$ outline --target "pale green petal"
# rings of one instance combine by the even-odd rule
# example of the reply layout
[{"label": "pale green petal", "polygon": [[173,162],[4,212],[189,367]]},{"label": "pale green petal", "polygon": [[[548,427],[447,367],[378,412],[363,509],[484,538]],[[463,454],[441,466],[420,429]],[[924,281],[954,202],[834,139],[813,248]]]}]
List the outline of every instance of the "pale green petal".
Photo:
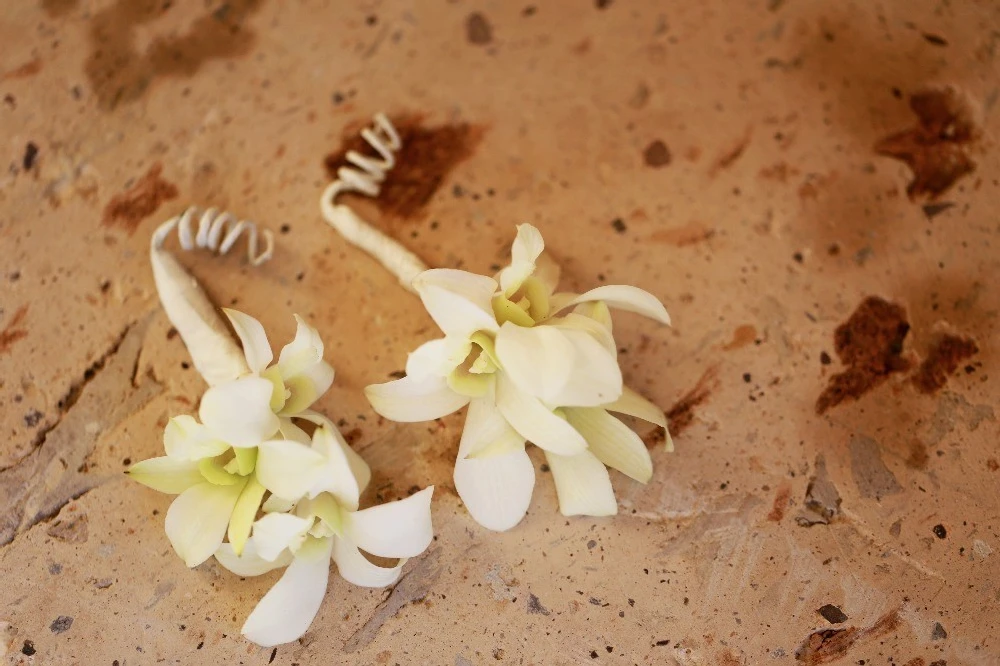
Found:
[{"label": "pale green petal", "polygon": [[243,476],[249,475],[254,469],[256,462],[258,453],[258,449],[254,448],[236,448],[234,451],[234,459],[237,463],[237,473]]},{"label": "pale green petal", "polygon": [[344,513],[344,538],[365,551],[377,556],[396,558],[416,556],[427,548],[433,537],[430,507],[433,485],[407,498],[352,513]]},{"label": "pale green petal", "polygon": [[455,392],[448,385],[447,380],[443,377],[428,377],[418,380],[408,376],[388,383],[371,385],[365,388],[365,394],[375,411],[386,418],[399,422],[413,422],[433,420],[456,411],[469,402],[469,397]]},{"label": "pale green petal", "polygon": [[288,565],[294,559],[290,551],[284,551],[273,561],[265,560],[258,556],[252,542],[247,542],[241,554],[237,556],[230,543],[223,543],[215,553],[215,557],[222,566],[237,576],[246,577],[254,577]]},{"label": "pale green petal", "polygon": [[231,309],[223,309],[241,342],[248,366],[255,375],[266,368],[273,358],[273,354],[268,341],[263,327],[259,321],[244,313]]},{"label": "pale green petal", "polygon": [[293,416],[307,409],[329,389],[334,381],[334,368],[323,360],[306,368],[297,375],[285,378],[284,385],[290,393],[280,412],[282,416]]},{"label": "pale green petal", "polygon": [[645,444],[638,435],[616,418],[602,408],[566,408],[565,413],[568,421],[588,442],[589,450],[604,464],[642,483],[648,482],[653,472],[652,462]]},{"label": "pale green petal", "polygon": [[[279,422],[279,431],[282,439],[294,441],[309,446],[312,441],[311,437],[288,417],[280,417]],[[305,415],[301,414],[296,417],[302,417]]]},{"label": "pale green petal", "polygon": [[168,510],[165,521],[165,531],[172,546],[188,567],[195,567],[213,555],[222,543],[233,510],[242,492],[244,484],[222,486],[204,482],[186,490],[175,499]]},{"label": "pale green petal", "polygon": [[270,647],[297,640],[306,632],[319,610],[326,592],[333,544],[331,538],[323,539],[311,539],[300,550],[281,578],[261,600],[248,618],[241,631],[246,638],[262,647]]},{"label": "pale green petal", "polygon": [[235,554],[240,556],[250,535],[251,528],[261,504],[266,489],[252,475],[248,480],[234,508],[228,530],[228,540]]},{"label": "pale green petal", "polygon": [[244,478],[229,472],[215,459],[202,459],[198,464],[198,469],[204,479],[205,480],[215,485],[228,486],[244,482]]},{"label": "pale green petal", "polygon": [[572,456],[562,456],[545,451],[545,455],[554,480],[561,513],[565,516],[583,515],[592,516],[609,516],[617,513],[617,503],[606,467],[598,458],[588,451]]},{"label": "pale green petal", "polygon": [[196,460],[218,456],[229,449],[229,444],[215,437],[208,428],[197,422],[191,415],[180,415],[170,419],[164,431],[163,440],[165,451],[169,457],[179,460]]},{"label": "pale green petal", "polygon": [[126,472],[131,479],[160,492],[171,494],[178,494],[182,493],[191,487],[204,481],[196,462],[183,460],[178,460],[165,456],[142,461],[131,466]]},{"label": "pale green petal", "polygon": [[498,324],[503,325],[509,323],[520,327],[524,327],[528,328],[532,327],[535,323],[530,314],[502,294],[498,294],[493,298],[491,303],[494,315]]},{"label": "pale green petal", "polygon": [[617,400],[601,406],[607,410],[639,418],[662,427],[667,427],[667,420],[664,411],[656,405],[625,385],[622,394]]},{"label": "pale green petal", "polygon": [[199,413],[202,422],[211,430],[214,435],[236,447],[253,447],[272,436],[278,429],[279,423],[278,418],[271,410],[270,404],[273,390],[273,384],[266,379],[250,376],[208,389],[202,398]]},{"label": "pale green petal", "polygon": [[571,426],[536,398],[521,391],[502,373],[498,373],[497,382],[497,407],[511,426],[523,437],[541,448],[565,455],[572,455],[586,450],[587,446],[585,439]]},{"label": "pale green petal", "polygon": [[342,578],[355,585],[366,587],[383,587],[393,584],[399,577],[403,566],[407,560],[402,558],[394,567],[388,568],[378,566],[368,560],[355,545],[341,538],[335,539],[332,557]]}]

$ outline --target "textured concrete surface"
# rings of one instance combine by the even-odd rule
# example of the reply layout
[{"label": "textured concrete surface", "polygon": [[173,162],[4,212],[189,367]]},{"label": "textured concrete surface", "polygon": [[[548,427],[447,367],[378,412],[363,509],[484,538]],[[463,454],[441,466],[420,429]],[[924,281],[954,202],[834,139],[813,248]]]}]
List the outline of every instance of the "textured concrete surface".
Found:
[{"label": "textured concrete surface", "polygon": [[[1000,8],[989,0],[676,2],[423,2],[46,0],[4,3],[0,16],[0,444],[0,636],[0,650],[10,664],[821,664],[1000,664],[1000,452],[997,447],[997,243]],[[158,306],[146,255],[151,229],[190,204],[222,206],[280,232],[274,261],[252,270],[243,257],[191,253],[181,257],[219,305],[235,305],[261,319],[276,345],[293,333],[293,311],[318,325],[339,375],[320,407],[341,424],[376,472],[370,502],[434,482],[437,541],[392,591],[359,590],[336,578],[307,637],[272,652],[245,643],[238,628],[274,577],[242,582],[212,563],[188,571],[170,549],[161,526],[170,499],[125,480],[123,466],[157,453],[167,417],[192,410],[203,388]],[[346,245],[319,220],[318,197],[352,132],[381,109],[398,119],[410,138],[400,174],[383,201],[358,203],[361,210],[432,263],[486,272],[502,258],[519,221],[542,229],[571,289],[611,282],[635,283],[660,295],[675,319],[671,330],[622,314],[615,325],[628,382],[672,412],[677,453],[654,452],[655,475],[647,487],[616,476],[621,513],[612,519],[562,518],[543,470],[528,519],[508,534],[489,534],[471,521],[448,486],[462,419],[410,426],[383,422],[367,407],[360,388],[402,369],[406,355],[434,327],[418,302],[370,259]]]}]

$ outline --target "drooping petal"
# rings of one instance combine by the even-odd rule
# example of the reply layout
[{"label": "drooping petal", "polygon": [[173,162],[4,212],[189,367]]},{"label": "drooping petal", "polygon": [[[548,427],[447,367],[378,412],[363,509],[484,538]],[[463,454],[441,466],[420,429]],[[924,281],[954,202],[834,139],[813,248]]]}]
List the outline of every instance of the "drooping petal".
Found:
[{"label": "drooping petal", "polygon": [[233,510],[227,533],[229,543],[235,555],[241,554],[250,535],[252,525],[255,519],[266,489],[254,477],[250,476]]},{"label": "drooping petal", "polygon": [[270,407],[273,384],[264,378],[249,376],[208,389],[204,395],[199,410],[200,419],[214,435],[235,447],[248,447],[257,446],[264,440],[269,438],[278,430],[279,420]]},{"label": "drooping petal", "polygon": [[555,406],[598,406],[617,399],[621,394],[623,386],[623,379],[615,351],[603,345],[589,332],[573,328],[561,330],[567,344],[573,349],[573,363],[569,378],[559,392],[543,399],[546,403]]},{"label": "drooping petal", "polygon": [[519,449],[523,450],[525,438],[512,428],[497,407],[495,401],[495,392],[491,390],[487,396],[471,401],[463,429],[458,454],[458,460],[468,457],[484,457],[512,452]]},{"label": "drooping petal", "polygon": [[544,241],[538,229],[529,224],[519,224],[517,228],[517,234],[512,246],[511,254],[512,258],[511,264],[500,272],[500,286],[506,296],[511,296],[535,270],[536,261],[544,249]]},{"label": "drooping petal", "polygon": [[364,587],[384,587],[396,582],[407,559],[401,559],[396,566],[389,568],[379,566],[369,561],[359,550],[355,545],[342,538],[335,538],[332,558],[338,567],[340,574],[347,582]]},{"label": "drooping petal", "polygon": [[165,450],[168,456],[175,459],[192,461],[204,458],[217,456],[228,450],[229,445],[212,434],[207,427],[199,423],[191,415],[180,415],[170,419],[164,431],[163,440]]},{"label": "drooping petal", "polygon": [[670,317],[662,303],[654,296],[648,292],[636,287],[628,285],[604,285],[567,300],[556,295],[553,299],[553,315],[559,310],[589,301],[602,301],[612,307],[646,316],[666,325],[670,325]]},{"label": "drooping petal", "polygon": [[262,324],[256,319],[244,313],[231,309],[223,308],[224,312],[227,316],[241,342],[245,357],[250,370],[255,374],[259,373],[266,368],[273,358],[273,354]]},{"label": "drooping petal", "polygon": [[572,456],[562,456],[545,451],[545,453],[555,484],[561,513],[565,516],[583,515],[592,516],[608,516],[617,514],[617,504],[608,472],[604,464],[588,451]]},{"label": "drooping petal", "polygon": [[639,418],[663,427],[667,427],[667,420],[664,411],[635,391],[624,385],[622,395],[615,401],[601,406],[607,410]]},{"label": "drooping petal", "polygon": [[311,326],[302,318],[296,314],[297,329],[294,339],[282,349],[279,355],[278,367],[282,378],[286,380],[298,375],[308,368],[322,361],[324,350],[324,345],[316,329]]},{"label": "drooping petal", "polygon": [[253,533],[248,543],[252,543],[255,551],[259,557],[269,561],[275,560],[286,549],[294,553],[299,549],[313,523],[313,519],[284,513],[269,513],[262,517],[253,524]]},{"label": "drooping petal", "polygon": [[469,397],[456,393],[449,388],[447,381],[444,377],[428,377],[421,379],[415,379],[408,376],[401,379],[386,383],[367,386],[364,393],[375,411],[388,419],[399,422],[414,422],[432,420],[449,414],[459,409],[469,402]]},{"label": "drooping petal", "polygon": [[294,376],[285,378],[284,383],[285,387],[290,393],[281,409],[280,414],[284,416],[293,416],[307,409],[329,389],[333,382],[335,373],[333,367],[323,360],[308,367]]},{"label": "drooping petal", "polygon": [[522,436],[541,448],[564,455],[573,455],[586,450],[586,440],[571,426],[536,398],[519,390],[504,373],[497,373],[497,407],[511,426]]},{"label": "drooping petal", "polygon": [[431,269],[418,276],[413,284],[430,316],[446,335],[467,339],[473,333],[480,330],[495,331],[497,327],[490,301],[497,288],[497,282],[491,278],[455,269]]},{"label": "drooping petal", "polygon": [[[332,421],[318,412],[306,411],[299,415],[299,417],[310,421],[335,433],[334,437],[352,473],[357,484],[359,493],[364,491],[371,479],[371,471],[367,464],[349,445]],[[356,503],[349,509],[354,511],[357,507]],[[331,455],[327,458],[336,459],[336,455]],[[315,447],[316,441],[310,443]],[[330,464],[341,464],[338,462]]]},{"label": "drooping petal", "polygon": [[255,473],[260,483],[273,493],[285,499],[294,500],[305,496],[317,482],[323,472],[326,462],[324,455],[310,447],[290,440],[269,440],[260,444]]},{"label": "drooping petal", "polygon": [[424,551],[433,538],[430,508],[433,485],[407,498],[352,513],[346,513],[344,517],[344,537],[365,551],[377,556],[399,558],[415,556]]},{"label": "drooping petal", "polygon": [[553,404],[551,400],[563,390],[573,370],[574,358],[574,347],[567,339],[565,333],[556,327],[546,326],[526,328],[507,322],[502,326],[497,334],[495,344],[496,354],[505,373],[522,392]]},{"label": "drooping petal", "polygon": [[237,556],[231,544],[223,543],[215,553],[216,560],[225,568],[238,576],[245,577],[251,577],[264,574],[274,569],[286,566],[292,561],[294,555],[289,551],[284,551],[273,561],[266,560],[257,555],[253,542],[247,542],[241,554]]},{"label": "drooping petal", "polygon": [[645,483],[651,478],[653,470],[651,458],[645,444],[638,435],[619,420],[601,408],[567,408],[565,412],[568,422],[581,433],[588,442],[589,450],[606,466],[611,467],[636,480]]},{"label": "drooping petal", "polygon": [[165,456],[142,461],[131,466],[126,472],[130,478],[152,489],[168,494],[181,494],[193,486],[205,482],[199,471],[197,462],[176,459]]},{"label": "drooping petal", "polygon": [[313,449],[321,454],[324,458],[323,470],[308,491],[308,497],[314,497],[323,492],[327,492],[334,496],[345,509],[352,511],[357,509],[361,489],[352,469],[345,450],[349,449],[340,432],[331,423],[329,427],[321,427],[316,430],[313,437]]},{"label": "drooping petal", "polygon": [[300,550],[281,578],[261,600],[242,627],[242,634],[251,641],[264,647],[270,647],[296,640],[306,632],[319,610],[326,592],[329,573],[329,562],[332,549],[332,538],[318,539],[311,538]]},{"label": "drooping petal", "polygon": [[166,514],[165,529],[167,536],[174,549],[188,567],[195,567],[213,555],[223,541],[231,515],[245,484],[222,486],[204,482],[193,486],[182,493],[174,500]]},{"label": "drooping petal", "polygon": [[459,458],[456,462],[454,472],[455,487],[470,514],[481,525],[493,531],[506,531],[519,523],[529,507],[535,480],[534,468],[522,445],[521,450],[485,458]]},{"label": "drooping petal", "polygon": [[450,371],[463,362],[471,350],[472,344],[466,339],[451,337],[446,337],[426,342],[408,355],[406,366],[406,375],[418,380],[431,376],[438,377],[446,376]]}]

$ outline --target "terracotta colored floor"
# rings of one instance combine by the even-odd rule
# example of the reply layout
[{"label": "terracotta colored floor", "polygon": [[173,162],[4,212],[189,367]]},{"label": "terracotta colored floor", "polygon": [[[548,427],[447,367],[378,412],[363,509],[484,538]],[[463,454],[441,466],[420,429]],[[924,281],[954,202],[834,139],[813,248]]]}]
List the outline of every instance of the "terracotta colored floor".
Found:
[{"label": "terracotta colored floor", "polygon": [[[678,2],[425,2],[44,0],[5,3],[0,17],[0,290],[0,649],[10,664],[821,664],[1000,664],[1000,452],[997,445],[998,181],[1000,6],[990,0]],[[183,255],[218,305],[235,305],[261,319],[277,345],[293,334],[293,311],[309,317],[322,331],[338,380],[321,404],[376,470],[373,494],[387,500],[434,482],[437,541],[392,590],[357,590],[334,576],[321,613],[303,640],[271,651],[245,643],[238,629],[274,576],[242,582],[212,563],[187,571],[163,536],[167,498],[124,479],[124,466],[160,452],[160,431],[168,416],[190,411],[204,388],[158,305],[147,257],[150,230],[191,203],[224,207],[279,231],[275,260],[255,270],[240,256]],[[528,519],[508,534],[489,534],[470,520],[449,485],[462,418],[406,426],[378,420],[360,388],[387,378],[434,329],[418,300],[321,222],[317,201],[344,142],[379,109],[397,118],[409,142],[383,200],[357,207],[433,264],[487,272],[503,258],[518,222],[536,223],[563,267],[565,288],[632,282],[661,296],[675,320],[671,329],[619,314],[615,330],[628,382],[672,412],[676,453],[654,450],[655,475],[646,487],[615,475],[621,511],[614,519],[562,518],[550,478],[541,470]]]}]

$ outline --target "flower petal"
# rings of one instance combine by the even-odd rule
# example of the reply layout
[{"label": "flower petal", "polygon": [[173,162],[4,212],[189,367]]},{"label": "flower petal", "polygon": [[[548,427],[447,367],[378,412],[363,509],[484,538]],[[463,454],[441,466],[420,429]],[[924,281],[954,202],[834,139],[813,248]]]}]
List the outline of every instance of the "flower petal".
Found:
[{"label": "flower petal", "polygon": [[243,626],[241,632],[249,640],[264,647],[270,647],[293,641],[301,637],[308,629],[319,610],[326,592],[329,573],[329,561],[332,548],[332,538],[322,539],[312,539],[301,549],[280,579],[260,601]]},{"label": "flower petal", "polygon": [[323,359],[324,345],[316,329],[311,326],[302,319],[298,314],[294,315],[297,325],[296,335],[293,340],[283,348],[279,355],[278,367],[282,378],[286,380],[300,374],[313,365],[320,363]]},{"label": "flower petal", "polygon": [[[308,411],[301,413],[299,417],[312,422],[333,432],[335,440],[340,448],[344,458],[351,471],[357,484],[359,493],[364,491],[371,479],[371,471],[367,464],[349,445],[332,421],[318,412]],[[331,453],[327,458],[335,460],[339,457]],[[356,503],[349,510],[356,510]],[[316,447],[315,440],[311,445]],[[329,464],[342,464],[338,462]]]},{"label": "flower petal", "polygon": [[293,416],[307,409],[329,389],[334,380],[335,372],[332,366],[323,360],[306,368],[296,375],[284,379],[284,386],[291,393],[283,405],[280,412],[282,416]]},{"label": "flower petal", "polygon": [[[428,341],[408,354],[406,365],[406,375],[418,380],[431,376],[444,376],[463,361],[471,348],[471,342],[446,337]],[[466,349],[460,356],[456,353],[455,345],[456,342]],[[458,348],[458,352],[464,351]]]},{"label": "flower petal", "polygon": [[256,319],[244,313],[231,309],[223,308],[224,312],[227,316],[241,342],[248,367],[255,374],[259,373],[266,368],[273,358],[273,354],[262,324]]},{"label": "flower petal", "polygon": [[585,451],[587,447],[586,440],[571,426],[536,398],[520,391],[504,373],[500,372],[497,376],[497,407],[511,426],[522,436],[541,448],[564,455],[572,455]]},{"label": "flower petal", "polygon": [[663,427],[665,432],[665,443],[664,447],[667,452],[674,452],[674,446],[666,416],[662,409],[627,386],[623,386],[622,396],[614,402],[602,405],[604,409],[614,412],[620,413],[639,418]]},{"label": "flower petal", "polygon": [[[288,417],[279,417],[279,432],[282,439],[298,442],[310,447],[312,441],[310,436],[298,426]],[[302,417],[301,414],[296,416]]]},{"label": "flower petal", "polygon": [[517,234],[512,246],[511,252],[512,260],[510,265],[500,271],[499,279],[501,288],[506,296],[510,297],[535,270],[536,261],[544,249],[544,241],[538,229],[529,224],[519,224],[517,228]]},{"label": "flower petal", "polygon": [[491,299],[497,288],[497,282],[491,278],[455,269],[431,269],[419,275],[413,284],[432,319],[446,335],[467,339],[473,333],[480,330],[496,331],[497,324],[492,312]]},{"label": "flower petal", "polygon": [[241,555],[236,555],[231,544],[223,543],[215,553],[216,560],[225,568],[238,576],[245,577],[251,577],[264,574],[274,569],[286,566],[292,561],[293,555],[289,550],[284,551],[273,561],[266,560],[257,555],[253,542],[247,542]]},{"label": "flower petal", "polygon": [[273,385],[267,379],[249,376],[208,389],[202,399],[199,411],[201,420],[215,436],[236,447],[250,447],[257,446],[264,440],[270,437],[278,430],[279,420],[270,407]]},{"label": "flower petal", "polygon": [[313,525],[314,519],[283,513],[269,513],[262,517],[253,524],[253,533],[248,543],[252,543],[255,551],[259,557],[272,562],[279,557],[285,549],[295,553],[303,542],[308,531]]},{"label": "flower petal", "polygon": [[591,290],[583,294],[570,299],[558,298],[562,294],[557,294],[553,301],[553,315],[558,310],[589,301],[604,301],[607,305],[623,310],[640,314],[670,326],[670,317],[662,303],[654,296],[648,292],[630,285],[605,285]]},{"label": "flower petal", "polygon": [[565,412],[568,422],[581,433],[588,442],[589,450],[603,463],[642,483],[648,482],[653,472],[652,461],[645,444],[638,435],[619,420],[601,408],[567,408]]},{"label": "flower petal", "polygon": [[507,322],[500,329],[496,336],[495,349],[503,371],[522,392],[548,402],[563,390],[573,370],[574,348],[560,329],[550,326],[526,328]]},{"label": "flower petal", "polygon": [[172,546],[188,567],[195,567],[213,555],[223,541],[230,518],[245,484],[221,486],[203,482],[186,490],[176,498],[167,511],[165,522],[165,531]]},{"label": "flower petal", "polygon": [[357,509],[361,490],[357,479],[354,474],[345,450],[349,450],[340,432],[332,426],[316,428],[313,438],[313,449],[321,454],[325,461],[322,472],[308,491],[308,497],[314,497],[323,492],[329,492],[346,510],[353,511]]},{"label": "flower petal", "polygon": [[142,461],[131,466],[126,472],[130,478],[152,489],[168,494],[180,494],[195,485],[205,481],[199,471],[197,462],[176,459],[165,456]]},{"label": "flower petal", "polygon": [[380,557],[414,557],[427,548],[433,537],[430,507],[433,485],[407,498],[352,513],[344,513],[344,537],[365,551]]},{"label": "flower petal", "polygon": [[463,429],[458,454],[459,460],[469,457],[485,457],[502,453],[509,453],[518,449],[523,450],[525,439],[513,429],[496,406],[494,392],[490,391],[486,397],[471,401]]},{"label": "flower petal", "polygon": [[416,422],[436,419],[456,411],[469,402],[469,397],[456,393],[449,388],[447,381],[444,377],[427,377],[419,380],[408,376],[401,379],[386,383],[370,385],[365,388],[365,394],[375,411],[388,419],[399,422]]},{"label": "flower petal", "polygon": [[524,516],[530,504],[535,480],[534,467],[522,444],[522,450],[486,458],[458,458],[454,471],[454,482],[459,495],[476,522],[490,530],[505,531],[517,525]]},{"label": "flower petal", "polygon": [[588,451],[572,456],[561,456],[546,451],[545,454],[554,480],[561,513],[565,516],[581,515],[596,516],[608,516],[617,514],[617,504],[607,469],[599,459]]},{"label": "flower petal", "polygon": [[227,534],[230,545],[235,555],[241,554],[250,535],[251,528],[261,504],[266,489],[252,475],[247,481],[243,490],[233,510],[230,520]]},{"label": "flower petal", "polygon": [[568,380],[559,392],[547,399],[543,398],[546,403],[555,406],[578,406],[589,407],[598,406],[617,399],[621,394],[623,386],[623,379],[614,348],[609,349],[589,332],[573,328],[563,328],[562,332],[567,343],[573,350],[573,361],[572,370]]},{"label": "flower petal", "polygon": [[180,415],[170,419],[164,431],[163,440],[165,451],[169,457],[179,460],[197,460],[208,457],[216,457],[229,449],[229,444],[216,437],[203,425],[199,423],[190,415]]},{"label": "flower petal", "polygon": [[308,446],[289,440],[270,440],[260,444],[258,451],[258,459],[255,472],[260,483],[273,493],[285,499],[294,500],[305,496],[318,481],[324,470],[326,459],[322,453]]},{"label": "flower petal", "polygon": [[392,568],[381,567],[369,561],[359,550],[355,545],[342,538],[334,538],[333,559],[337,565],[340,575],[349,583],[365,587],[384,587],[396,582],[407,559],[402,559]]}]

